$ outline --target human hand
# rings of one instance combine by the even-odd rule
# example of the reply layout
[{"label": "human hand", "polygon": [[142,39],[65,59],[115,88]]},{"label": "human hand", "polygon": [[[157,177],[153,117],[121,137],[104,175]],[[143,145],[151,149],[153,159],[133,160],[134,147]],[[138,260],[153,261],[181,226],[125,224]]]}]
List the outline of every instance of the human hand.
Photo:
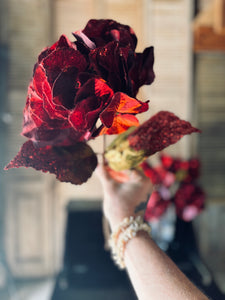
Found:
[{"label": "human hand", "polygon": [[125,182],[119,182],[113,178],[111,173],[109,167],[103,165],[99,165],[97,169],[97,173],[99,177],[103,187],[104,200],[103,203],[103,210],[105,215],[109,222],[112,231],[114,231],[122,220],[126,217],[135,216],[139,215],[144,216],[145,209],[151,193],[152,189],[152,184],[150,180],[141,171],[137,170],[131,170],[120,173],[122,175],[127,179]]}]

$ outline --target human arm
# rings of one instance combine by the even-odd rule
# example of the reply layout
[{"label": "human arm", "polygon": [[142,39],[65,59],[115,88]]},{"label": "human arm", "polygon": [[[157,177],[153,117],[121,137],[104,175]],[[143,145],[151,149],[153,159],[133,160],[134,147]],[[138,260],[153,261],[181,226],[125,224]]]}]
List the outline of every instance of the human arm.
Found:
[{"label": "human arm", "polygon": [[[177,267],[172,261],[154,242],[147,233],[143,231],[139,231],[136,236],[130,240],[126,245],[124,256],[125,265],[137,295],[140,300],[155,299],[177,299],[204,300],[209,299],[203,295]],[[151,182],[142,173],[135,171],[129,171],[129,180],[124,183],[120,183],[114,180],[107,171],[107,167],[99,166],[98,171],[103,187],[104,196],[103,207],[105,215],[109,222],[112,231],[115,231],[122,220],[126,217],[139,215],[144,216],[144,209],[140,210],[137,208],[141,208],[148,198],[148,194],[151,192],[152,188]]]}]

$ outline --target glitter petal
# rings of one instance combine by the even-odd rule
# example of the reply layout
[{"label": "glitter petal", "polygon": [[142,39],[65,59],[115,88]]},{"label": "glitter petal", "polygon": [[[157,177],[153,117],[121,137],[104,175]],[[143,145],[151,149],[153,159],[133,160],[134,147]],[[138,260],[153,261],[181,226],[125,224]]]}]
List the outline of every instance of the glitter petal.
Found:
[{"label": "glitter petal", "polygon": [[31,141],[26,141],[23,145],[16,157],[5,167],[5,171],[12,168],[27,167],[31,167],[38,170],[55,174],[57,179],[63,182],[69,182],[73,184],[81,184],[87,181],[92,174],[97,165],[97,158],[95,154],[91,148],[87,144],[83,143],[78,143],[73,146],[63,147],[54,147],[48,146],[40,148],[36,148]]},{"label": "glitter petal", "polygon": [[200,132],[200,130],[194,127],[188,122],[180,119],[172,113],[167,111],[161,111],[155,115],[141,125],[134,131],[130,134],[128,138],[130,147],[137,151],[141,150],[145,150],[147,157],[157,152],[162,150],[170,145],[175,143],[179,140],[185,135],[190,134],[194,132]]}]

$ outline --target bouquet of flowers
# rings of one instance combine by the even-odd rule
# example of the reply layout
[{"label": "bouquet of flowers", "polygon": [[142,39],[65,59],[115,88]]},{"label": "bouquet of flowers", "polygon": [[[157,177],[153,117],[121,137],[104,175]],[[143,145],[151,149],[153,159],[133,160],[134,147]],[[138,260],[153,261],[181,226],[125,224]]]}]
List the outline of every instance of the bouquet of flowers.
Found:
[{"label": "bouquet of flowers", "polygon": [[155,188],[149,199],[145,215],[145,219],[150,222],[159,219],[167,210],[170,205],[175,205],[176,215],[185,222],[191,221],[204,209],[205,193],[197,181],[199,177],[200,162],[196,157],[188,160],[182,160],[178,158],[175,158],[165,154],[160,154],[160,163],[155,167],[146,162],[142,163],[143,170],[153,183]]},{"label": "bouquet of flowers", "polygon": [[57,42],[43,50],[38,57],[29,86],[24,111],[22,135],[28,139],[16,156],[5,168],[32,167],[37,170],[55,174],[58,180],[75,184],[81,184],[87,181],[97,166],[97,156],[87,142],[103,135],[117,135],[114,141],[104,152],[104,156],[110,168],[116,171],[134,168],[140,165],[146,158],[170,145],[175,143],[184,135],[200,131],[188,122],[180,119],[171,112],[161,111],[141,125],[135,115],[147,111],[149,107],[148,101],[144,102],[136,98],[139,88],[143,85],[152,83],[155,77],[153,69],[154,58],[153,47],[148,47],[141,53],[136,53],[137,38],[134,32],[130,27],[109,19],[90,20],[84,29],[73,33],[76,41],[70,41],[65,35],[61,36]]}]

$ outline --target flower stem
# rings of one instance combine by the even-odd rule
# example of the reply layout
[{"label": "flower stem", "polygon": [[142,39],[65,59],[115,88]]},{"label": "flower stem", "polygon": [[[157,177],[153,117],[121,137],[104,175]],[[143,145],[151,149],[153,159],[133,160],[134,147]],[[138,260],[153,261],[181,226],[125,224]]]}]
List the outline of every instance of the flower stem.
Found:
[{"label": "flower stem", "polygon": [[108,164],[106,162],[105,156],[104,153],[105,155],[106,145],[106,135],[103,135],[103,154],[102,152],[103,163],[104,165]]}]

